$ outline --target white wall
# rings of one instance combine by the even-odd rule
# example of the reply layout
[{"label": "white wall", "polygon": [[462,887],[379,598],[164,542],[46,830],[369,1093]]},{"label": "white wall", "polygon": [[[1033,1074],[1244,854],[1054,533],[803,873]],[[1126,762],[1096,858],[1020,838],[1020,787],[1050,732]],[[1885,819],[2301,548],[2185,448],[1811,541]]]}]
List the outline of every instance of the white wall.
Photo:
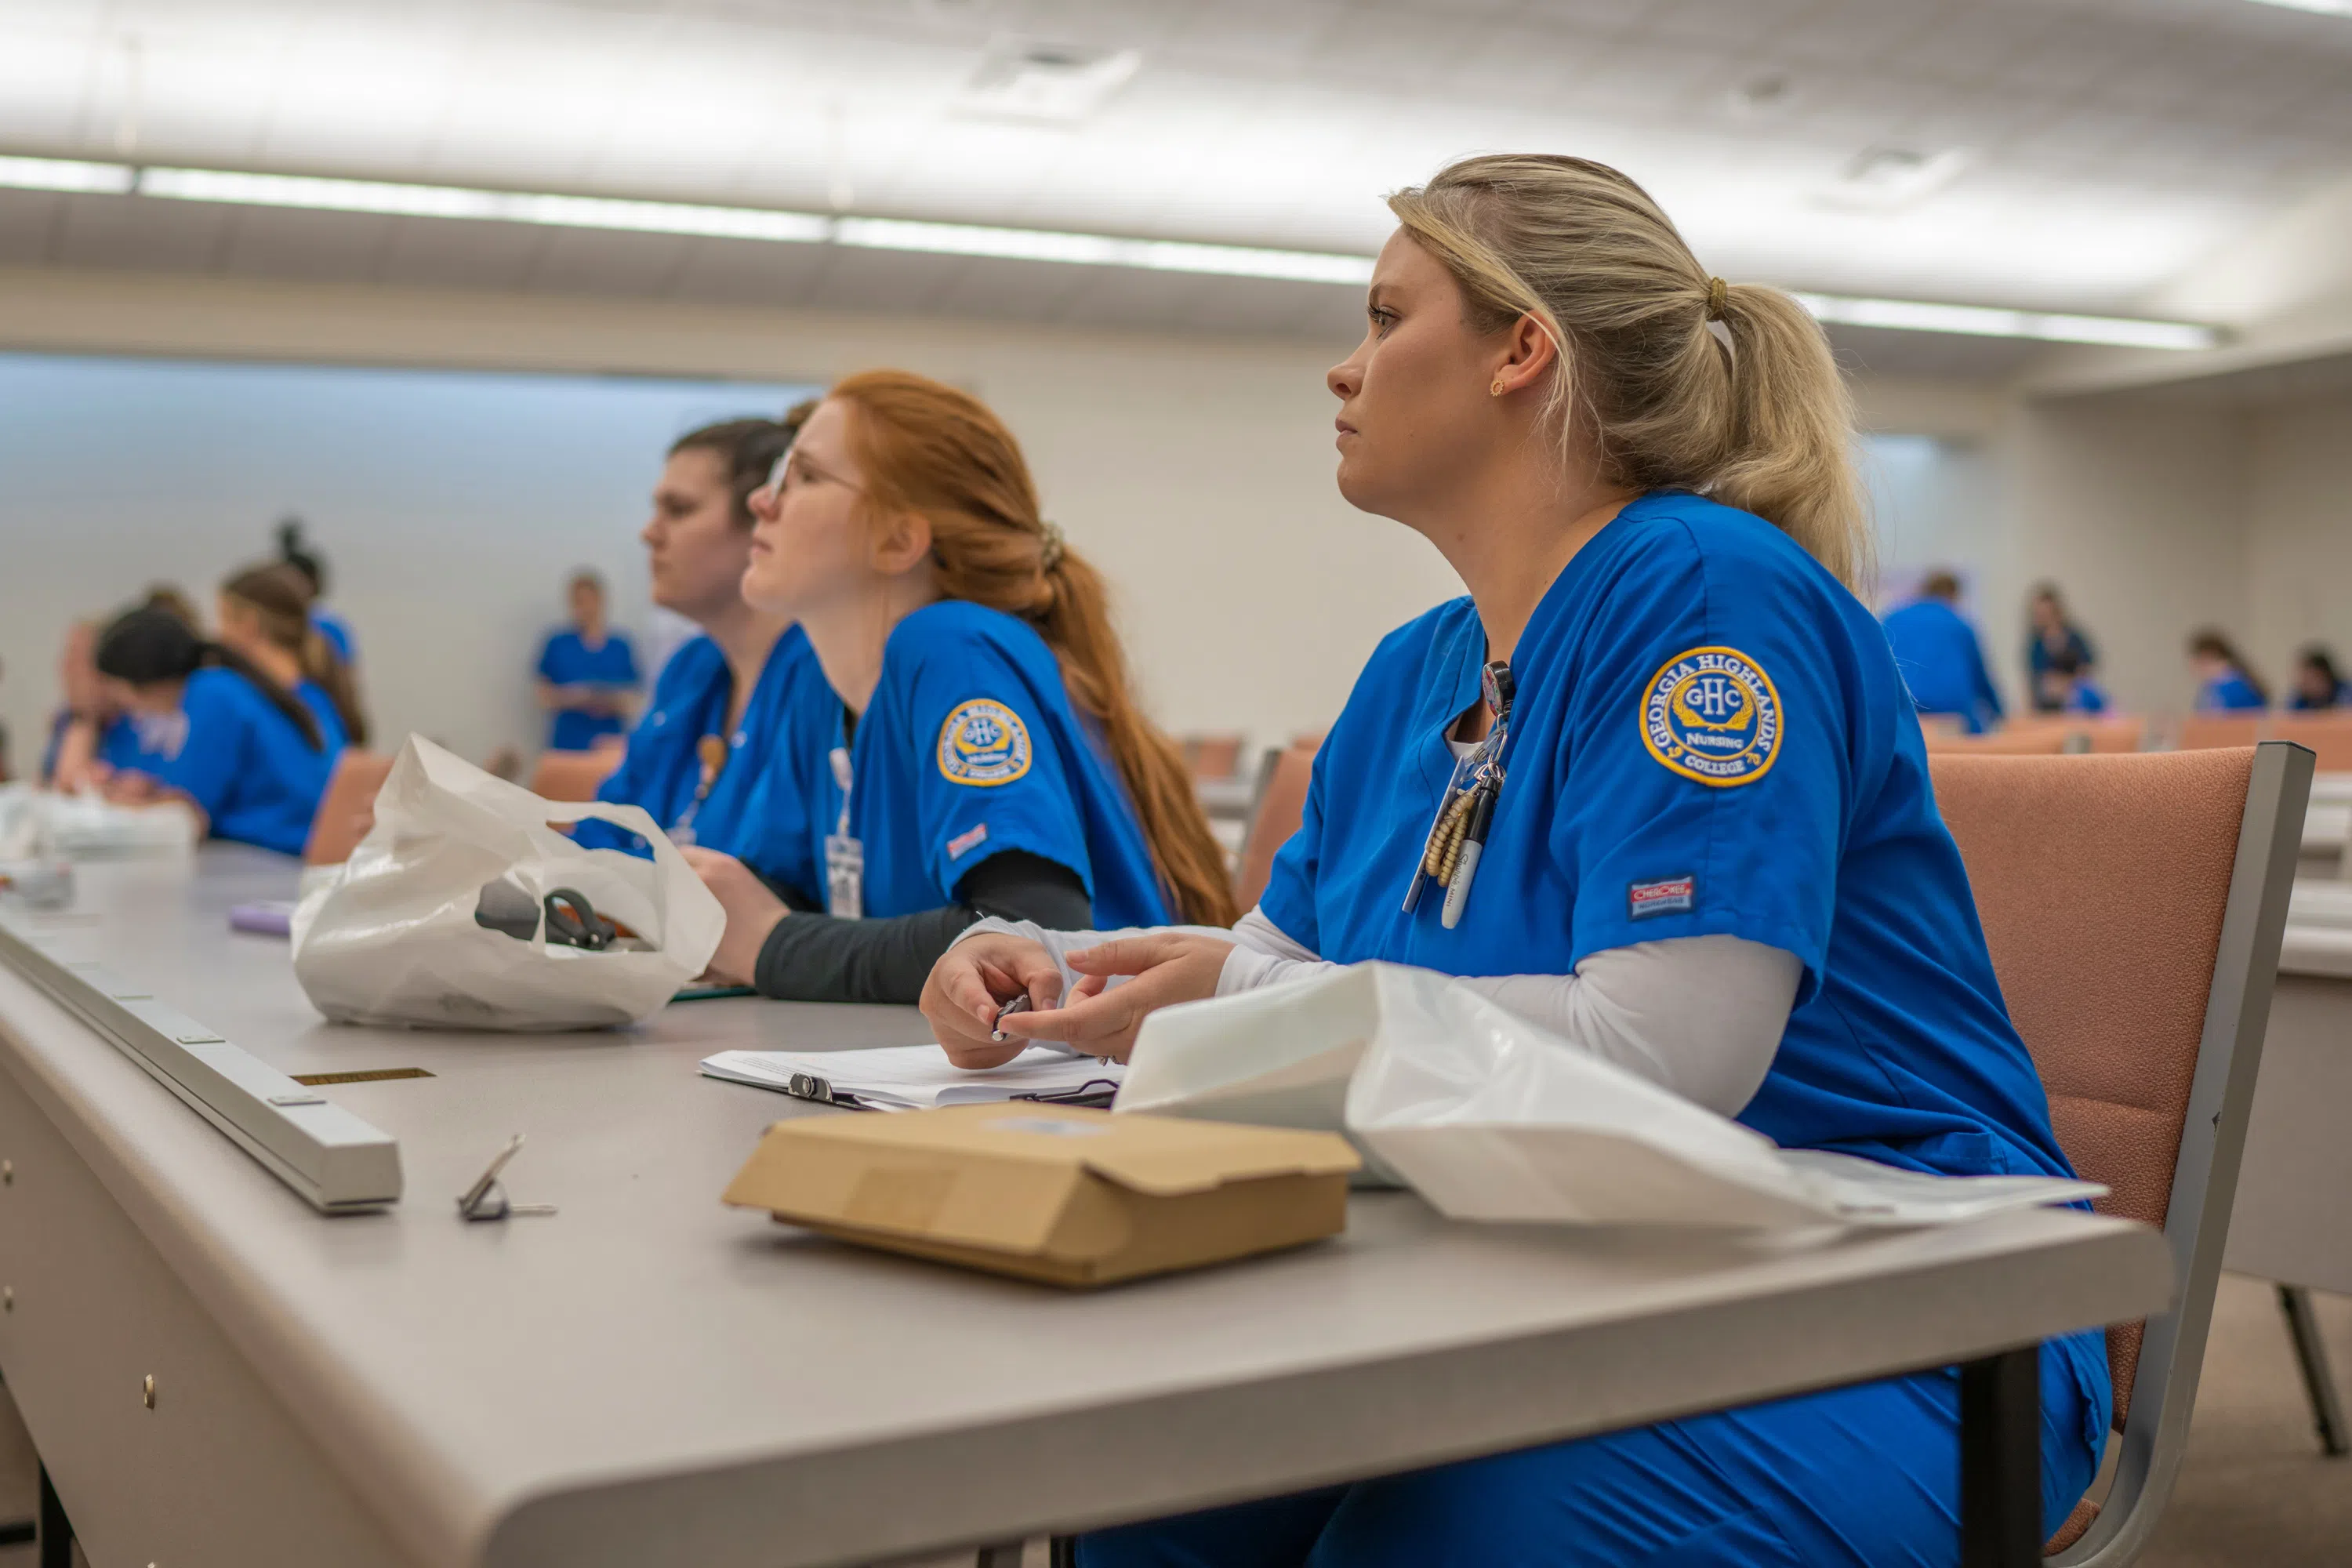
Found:
[{"label": "white wall", "polygon": [[2256,411],[2249,416],[2248,560],[2248,655],[2275,685],[2284,686],[2294,651],[2306,641],[2328,643],[2341,663],[2352,651],[2352,396]]}]

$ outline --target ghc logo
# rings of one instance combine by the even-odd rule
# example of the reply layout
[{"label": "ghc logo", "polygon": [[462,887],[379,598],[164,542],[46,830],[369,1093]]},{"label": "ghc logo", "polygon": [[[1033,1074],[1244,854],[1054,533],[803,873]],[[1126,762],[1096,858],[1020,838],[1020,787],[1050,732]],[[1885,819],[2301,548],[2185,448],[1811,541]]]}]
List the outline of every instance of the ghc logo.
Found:
[{"label": "ghc logo", "polygon": [[1692,682],[1687,700],[1699,715],[1706,719],[1718,721],[1741,709],[1746,700],[1745,695],[1736,683],[1721,674],[1706,674]]}]

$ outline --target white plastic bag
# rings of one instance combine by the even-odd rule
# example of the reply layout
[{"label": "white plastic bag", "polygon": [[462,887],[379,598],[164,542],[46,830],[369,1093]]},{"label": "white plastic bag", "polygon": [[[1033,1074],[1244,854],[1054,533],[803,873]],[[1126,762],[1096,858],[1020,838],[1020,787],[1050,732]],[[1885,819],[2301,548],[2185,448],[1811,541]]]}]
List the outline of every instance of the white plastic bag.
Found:
[{"label": "white plastic bag", "polygon": [[[1149,1015],[1143,1022],[1115,1100],[1114,1110],[1344,1133],[1348,1089],[1381,1016],[1378,990],[1352,970],[1342,975],[1313,977],[1255,989],[1230,997],[1164,1007]],[[1360,1141],[1352,1140],[1366,1161],[1350,1184],[1359,1186],[1402,1185]]]},{"label": "white plastic bag", "polygon": [[1782,1151],[1763,1136],[1575,1047],[1441,973],[1370,963],[1339,973],[1154,1014],[1141,1031],[1116,1109],[1343,1131],[1370,1160],[1454,1218],[1485,1221],[1784,1229],[1931,1225],[2097,1196],[2106,1189],[2092,1183],[2034,1176],[1934,1177],[1822,1151]]},{"label": "white plastic bag", "polygon": [[[548,802],[412,734],[376,799],[373,827],[333,877],[306,889],[290,921],[295,975],[315,1005],[335,1021],[513,1030],[589,1028],[633,1022],[652,1014],[704,969],[724,930],[723,910],[646,811],[637,806]],[[535,905],[559,888],[575,891],[640,940],[599,952],[547,942],[544,914],[528,941],[483,926],[475,919],[487,886],[504,881],[510,896]],[[548,826],[586,819],[604,820],[644,837],[654,848],[651,861],[615,850],[583,848]]]},{"label": "white plastic bag", "polygon": [[58,856],[77,859],[181,856],[189,853],[201,835],[195,815],[184,804],[172,800],[143,806],[119,805],[92,794],[73,795],[35,790],[29,784],[0,784],[0,862]]}]

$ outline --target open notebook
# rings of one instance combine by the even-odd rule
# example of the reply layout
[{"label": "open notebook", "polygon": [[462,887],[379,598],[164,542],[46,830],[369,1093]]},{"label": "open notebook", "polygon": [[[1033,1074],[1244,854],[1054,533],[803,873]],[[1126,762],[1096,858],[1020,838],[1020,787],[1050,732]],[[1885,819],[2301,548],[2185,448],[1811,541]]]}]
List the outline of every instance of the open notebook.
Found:
[{"label": "open notebook", "polygon": [[854,1109],[897,1110],[1024,1099],[1071,1103],[1107,1103],[1118,1087],[1124,1067],[1033,1046],[1000,1068],[974,1071],[955,1068],[937,1044],[819,1052],[726,1050],[700,1062],[705,1076]]}]

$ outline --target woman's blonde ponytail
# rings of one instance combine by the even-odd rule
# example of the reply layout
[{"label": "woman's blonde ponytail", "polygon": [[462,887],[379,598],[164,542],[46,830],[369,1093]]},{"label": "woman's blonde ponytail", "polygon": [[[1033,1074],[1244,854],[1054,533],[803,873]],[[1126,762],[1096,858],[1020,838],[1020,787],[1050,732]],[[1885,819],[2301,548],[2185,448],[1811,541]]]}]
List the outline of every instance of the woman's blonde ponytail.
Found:
[{"label": "woman's blonde ponytail", "polygon": [[1641,187],[1616,170],[1586,159],[1509,153],[1464,159],[1389,201],[1402,227],[1454,275],[1475,328],[1490,331],[1531,316],[1552,339],[1560,357],[1547,406],[1562,449],[1588,440],[1612,479],[1643,489],[1690,489],[1773,521],[1857,593],[1867,585],[1872,551],[1863,492],[1853,467],[1852,405],[1822,330],[1790,294],[1762,285],[1724,284],[1702,268],[1669,219]]}]

